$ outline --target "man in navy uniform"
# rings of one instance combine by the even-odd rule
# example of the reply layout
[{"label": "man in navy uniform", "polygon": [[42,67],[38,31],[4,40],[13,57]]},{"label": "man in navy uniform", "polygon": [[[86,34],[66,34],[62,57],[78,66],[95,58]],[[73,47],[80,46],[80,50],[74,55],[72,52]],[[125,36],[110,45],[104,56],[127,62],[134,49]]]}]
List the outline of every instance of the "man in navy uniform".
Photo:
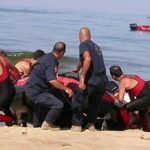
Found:
[{"label": "man in navy uniform", "polygon": [[53,93],[53,88],[64,91],[66,93],[71,97],[73,95],[73,91],[69,88],[60,83],[57,79],[57,75],[58,67],[59,63],[58,60],[63,57],[66,47],[65,43],[61,42],[59,42],[54,45],[53,51],[47,54],[40,58],[38,64],[34,66],[33,70],[30,76],[28,83],[26,87],[26,93],[27,95],[31,100],[34,105],[35,109],[35,113],[34,115],[35,119],[35,123],[34,126],[40,126],[36,124],[36,120],[38,124],[38,116],[40,119],[40,114],[41,110],[47,110],[47,113],[43,123],[42,124],[41,128],[47,130],[60,130],[60,128],[59,127],[54,125],[55,120],[58,118],[63,108],[63,102],[57,97],[57,93]]},{"label": "man in navy uniform", "polygon": [[79,88],[76,93],[77,94],[73,97],[72,106],[73,114],[72,125],[73,123],[72,130],[75,131],[82,131],[81,125],[82,123],[82,112],[83,102],[88,96],[88,122],[87,127],[88,129],[93,131],[95,130],[94,125],[95,122],[97,117],[97,108],[98,102],[103,94],[105,89],[105,86],[108,80],[107,76],[106,75],[106,71],[103,58],[102,52],[99,46],[92,41],[91,38],[90,29],[86,27],[84,27],[80,29],[79,38],[80,40],[79,51],[80,65],[73,71],[78,72],[79,72],[81,68],[82,70],[80,75]]}]

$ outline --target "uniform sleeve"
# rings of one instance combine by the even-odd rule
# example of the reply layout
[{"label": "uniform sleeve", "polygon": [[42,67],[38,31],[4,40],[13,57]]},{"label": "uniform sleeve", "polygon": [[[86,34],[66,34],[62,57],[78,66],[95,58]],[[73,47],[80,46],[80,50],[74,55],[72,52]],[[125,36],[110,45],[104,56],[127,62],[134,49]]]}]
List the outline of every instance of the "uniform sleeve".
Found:
[{"label": "uniform sleeve", "polygon": [[48,82],[49,82],[56,79],[56,73],[57,75],[56,68],[55,66],[50,66],[49,68],[48,66],[45,72],[46,78]]},{"label": "uniform sleeve", "polygon": [[81,43],[79,47],[80,55],[82,55],[85,51],[89,51],[89,50],[88,46],[84,43]]}]

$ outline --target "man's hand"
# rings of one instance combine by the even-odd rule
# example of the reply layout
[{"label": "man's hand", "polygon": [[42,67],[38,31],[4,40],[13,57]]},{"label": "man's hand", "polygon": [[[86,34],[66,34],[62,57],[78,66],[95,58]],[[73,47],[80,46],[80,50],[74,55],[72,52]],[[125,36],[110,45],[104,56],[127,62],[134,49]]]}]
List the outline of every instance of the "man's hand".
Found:
[{"label": "man's hand", "polygon": [[73,96],[73,92],[72,89],[69,88],[63,85],[64,84],[59,81],[60,80],[55,79],[49,82],[54,88],[65,91],[65,93],[66,93],[70,96],[68,97],[72,97]]},{"label": "man's hand", "polygon": [[81,90],[85,90],[86,89],[86,85],[85,85],[84,80],[81,75],[79,83],[79,87]]},{"label": "man's hand", "polygon": [[70,97],[74,96],[73,95],[73,93],[72,89],[66,87],[64,91],[65,91],[65,94],[66,92],[69,96]]},{"label": "man's hand", "polygon": [[127,103],[123,100],[115,100],[114,104],[123,110],[127,108],[126,107]]}]

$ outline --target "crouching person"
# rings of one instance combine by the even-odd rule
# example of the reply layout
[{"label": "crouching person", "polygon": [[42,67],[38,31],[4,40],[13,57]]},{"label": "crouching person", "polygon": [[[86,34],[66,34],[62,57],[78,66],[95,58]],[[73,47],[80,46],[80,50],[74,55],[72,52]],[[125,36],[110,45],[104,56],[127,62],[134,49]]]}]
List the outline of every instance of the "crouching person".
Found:
[{"label": "crouching person", "polygon": [[[35,66],[34,67],[31,74],[29,78],[29,80],[25,89],[26,93],[27,96],[30,97],[32,103],[35,110],[34,116],[33,119],[33,127],[37,127],[41,126],[42,129],[49,130],[60,130],[60,128],[59,127],[54,125],[54,123],[59,116],[63,108],[63,102],[57,97],[57,93],[53,92],[53,89],[63,90],[66,93],[71,97],[73,95],[73,91],[62,84],[57,80],[57,72],[59,63],[58,60],[63,57],[66,47],[65,43],[61,42],[59,42],[54,45],[53,51],[45,55],[39,59],[39,63]],[[45,114],[43,119],[43,111],[45,112],[46,110],[46,116]]]},{"label": "crouching person", "polygon": [[[145,81],[138,76],[136,75],[129,75],[123,74],[122,69],[121,70],[120,66],[111,66],[110,69],[110,73],[112,76],[114,80],[119,81],[119,90],[118,99],[119,101],[123,101],[125,93],[126,92],[128,92],[131,100],[131,102],[127,103],[123,108],[127,110],[129,112],[139,111],[140,118],[142,125],[144,131],[150,132],[150,115],[149,111],[150,107],[150,83]],[[136,100],[135,98],[136,96]]]},{"label": "crouching person", "polygon": [[[14,119],[12,114],[9,108],[15,95],[15,88],[11,79],[12,76],[14,78],[14,82],[18,80],[20,76],[19,77],[19,73],[15,67],[9,63],[8,59],[3,55],[0,54],[0,110],[4,112],[5,114],[6,115]],[[6,124],[8,125],[12,125],[10,121],[10,124]]]},{"label": "crouching person", "polygon": [[15,83],[16,94],[10,107],[15,117],[14,124],[21,126],[27,127],[27,122],[30,122],[32,119],[32,117],[29,117],[32,111],[33,114],[32,109],[28,104],[28,99],[26,98],[25,91],[25,85],[27,84],[29,76],[31,72],[33,67],[37,64],[38,64],[38,59],[44,55],[45,54],[43,50],[37,49],[33,54],[32,58],[26,58],[19,61],[15,66],[18,71],[21,78]]}]

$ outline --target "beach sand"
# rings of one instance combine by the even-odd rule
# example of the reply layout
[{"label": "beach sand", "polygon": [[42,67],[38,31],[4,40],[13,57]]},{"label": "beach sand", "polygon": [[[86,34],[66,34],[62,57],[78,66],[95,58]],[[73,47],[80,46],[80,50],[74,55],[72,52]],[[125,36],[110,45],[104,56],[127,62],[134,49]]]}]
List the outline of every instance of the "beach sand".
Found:
[{"label": "beach sand", "polygon": [[35,128],[29,127],[25,128],[21,127],[0,127],[0,149],[3,150],[40,150],[38,149],[45,150],[96,150],[100,150],[98,149],[105,150],[131,150],[129,149],[136,150],[142,150],[140,149],[149,150],[150,148],[150,133],[144,132],[140,130],[136,130],[116,131],[100,131],[92,132],[87,130],[81,133],[79,132],[74,132],[69,130],[55,131],[46,130],[42,130],[39,128]]}]

